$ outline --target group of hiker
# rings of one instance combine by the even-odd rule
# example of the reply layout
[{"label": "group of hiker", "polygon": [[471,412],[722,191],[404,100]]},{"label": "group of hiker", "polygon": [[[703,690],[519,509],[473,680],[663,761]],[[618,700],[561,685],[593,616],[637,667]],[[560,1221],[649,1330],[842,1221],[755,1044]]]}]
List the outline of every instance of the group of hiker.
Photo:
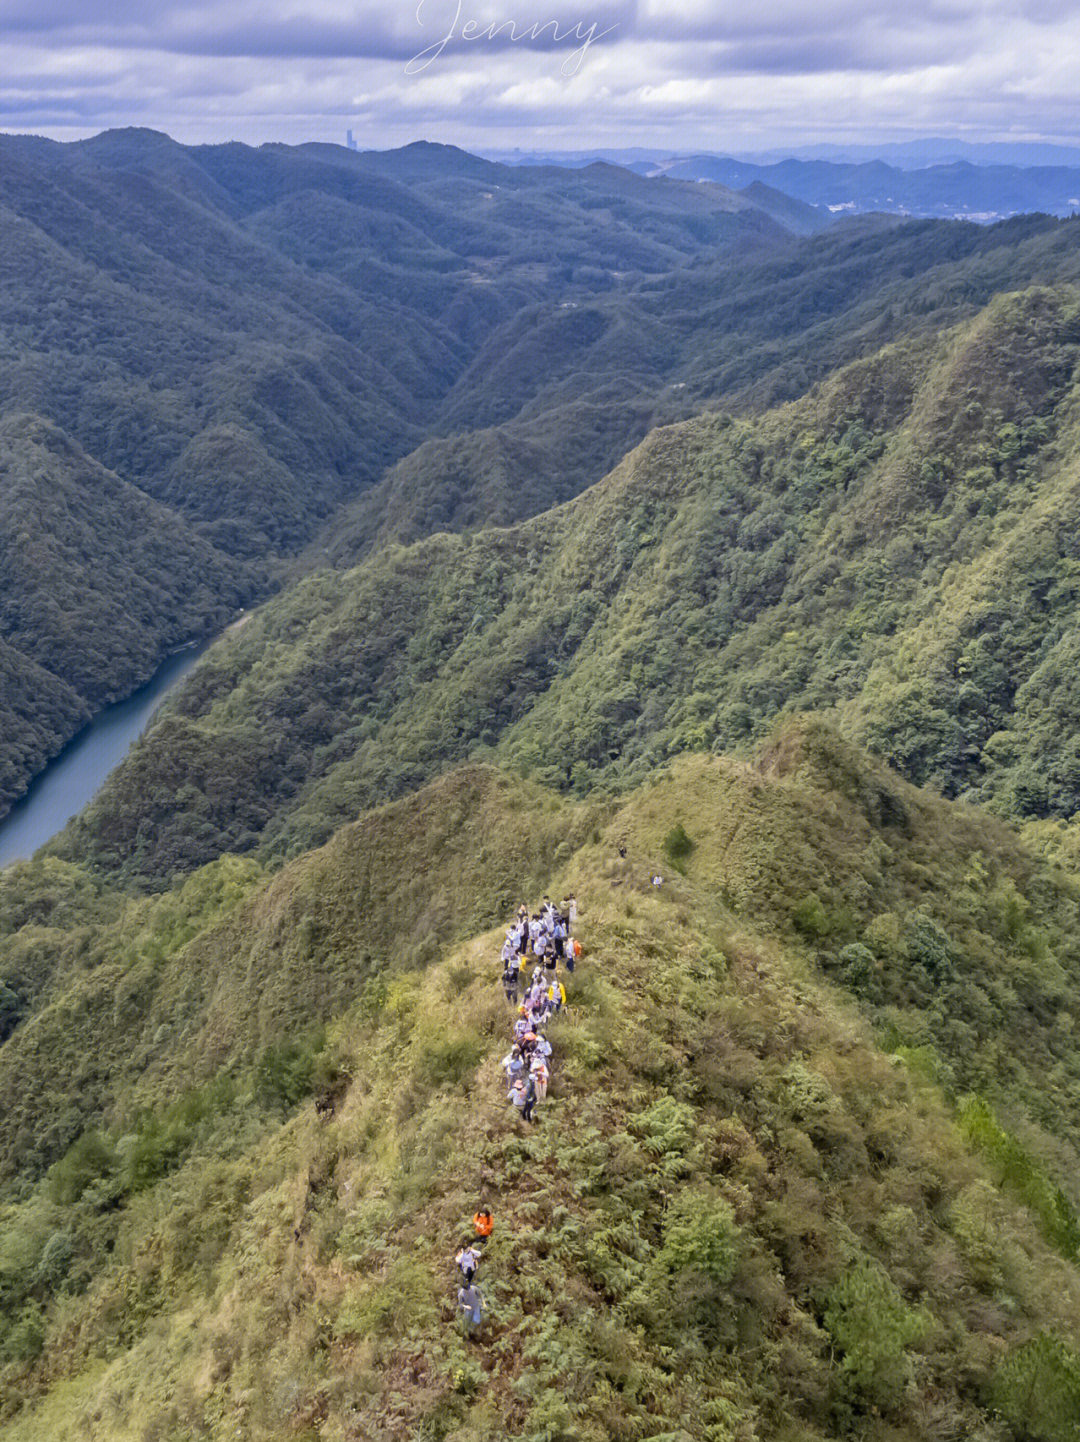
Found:
[{"label": "group of hiker", "polygon": [[[500,1064],[509,1083],[508,1099],[525,1121],[531,1124],[536,1106],[546,1099],[550,1075],[552,1047],[545,1033],[550,1019],[566,1006],[566,990],[559,971],[560,962],[571,975],[581,954],[581,944],[574,936],[578,907],[572,894],[558,908],[545,896],[539,910],[531,915],[524,905],[507,931],[501,955],[503,989],[508,1002],[517,1009],[512,1047]],[[474,1237],[465,1239],[454,1258],[462,1276],[458,1294],[459,1310],[467,1337],[477,1335],[482,1325],[485,1303],[474,1277],[483,1255],[483,1244],[491,1235],[494,1226],[491,1210],[483,1201],[473,1218]],[[524,981],[530,961],[534,964],[528,980]]]},{"label": "group of hiker", "polygon": [[[507,932],[501,955],[503,989],[508,1002],[517,1008],[512,1047],[501,1063],[509,1088],[507,1098],[526,1122],[532,1123],[536,1106],[546,1099],[550,1077],[552,1046],[545,1033],[549,1020],[566,1006],[566,990],[559,971],[560,961],[571,975],[582,948],[573,934],[577,913],[576,899],[571,895],[563,902],[561,910],[545,896],[541,909],[531,916],[523,905]],[[535,964],[526,982],[530,959]]]},{"label": "group of hiker", "polygon": [[473,1218],[474,1237],[463,1241],[455,1257],[455,1261],[462,1275],[462,1282],[458,1292],[459,1309],[467,1335],[475,1336],[482,1324],[485,1304],[483,1296],[474,1279],[477,1268],[482,1257],[482,1245],[491,1235],[494,1223],[492,1213],[486,1203],[482,1203]]}]

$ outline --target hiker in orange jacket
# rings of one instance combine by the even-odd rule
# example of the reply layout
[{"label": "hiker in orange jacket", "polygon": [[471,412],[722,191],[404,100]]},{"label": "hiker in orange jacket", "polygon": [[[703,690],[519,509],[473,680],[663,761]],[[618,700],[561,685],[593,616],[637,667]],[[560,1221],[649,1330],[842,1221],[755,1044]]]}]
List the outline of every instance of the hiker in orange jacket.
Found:
[{"label": "hiker in orange jacket", "polygon": [[491,1210],[483,1203],[472,1219],[477,1238],[486,1239],[490,1237],[493,1229],[493,1218]]}]

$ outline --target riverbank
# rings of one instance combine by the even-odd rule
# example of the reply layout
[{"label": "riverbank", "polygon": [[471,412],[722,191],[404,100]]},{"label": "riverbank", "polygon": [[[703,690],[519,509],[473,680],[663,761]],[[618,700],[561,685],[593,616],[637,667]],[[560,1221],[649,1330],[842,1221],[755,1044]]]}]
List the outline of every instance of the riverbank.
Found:
[{"label": "riverbank", "polygon": [[[192,643],[169,654],[152,677],[125,699],[107,707],[85,726],[38,775],[0,823],[0,867],[28,857],[58,833],[96,795],[104,781],[152,719],[167,694],[185,678],[221,633]],[[227,630],[247,620],[251,613],[242,613]]]}]

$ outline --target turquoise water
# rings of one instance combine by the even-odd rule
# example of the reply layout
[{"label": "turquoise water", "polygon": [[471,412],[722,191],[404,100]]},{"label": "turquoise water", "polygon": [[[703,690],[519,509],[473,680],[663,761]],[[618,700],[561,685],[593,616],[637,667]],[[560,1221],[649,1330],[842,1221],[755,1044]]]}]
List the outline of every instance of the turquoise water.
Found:
[{"label": "turquoise water", "polygon": [[89,723],[36,778],[25,795],[0,823],[0,867],[28,856],[54,836],[93,798],[105,780],[149,722],[167,692],[188,673],[210,644],[210,640],[189,646],[168,657],[151,680],[125,700],[108,707]]}]

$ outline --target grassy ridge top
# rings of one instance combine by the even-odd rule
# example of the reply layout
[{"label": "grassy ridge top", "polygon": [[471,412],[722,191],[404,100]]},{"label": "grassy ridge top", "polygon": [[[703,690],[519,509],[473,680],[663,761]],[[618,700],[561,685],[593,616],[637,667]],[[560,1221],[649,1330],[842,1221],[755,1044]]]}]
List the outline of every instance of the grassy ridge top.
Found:
[{"label": "grassy ridge top", "polygon": [[844,732],[889,758],[912,779],[1022,817],[1072,816],[1080,802],[1069,736],[1077,729],[1067,667],[1074,595],[1077,296],[1063,287],[1000,297],[969,323],[937,337],[912,338],[840,371],[803,400],[745,421],[714,414],[653,432],[599,486],[524,525],[385,548],[351,571],[316,573],[298,582],[210,655],[60,846],[63,854],[157,881],[226,849],[261,847],[277,857],[304,850],[371,802],[404,792],[468,756],[495,759],[568,791],[631,786],[681,749],[730,750],[758,738],[779,711],[837,708]]},{"label": "grassy ridge top", "polygon": [[576,845],[594,808],[564,805],[529,783],[480,767],[454,772],[415,796],[370,813],[274,880],[253,862],[226,855],[160,898],[133,900],[96,890],[80,870],[49,861],[12,866],[0,878],[0,913],[5,917],[4,976],[27,1015],[0,1053],[0,1169],[9,1174],[47,1164],[94,1117],[115,1108],[119,1096],[147,1105],[209,1078],[221,1067],[249,1064],[262,1046],[326,1021],[349,1004],[374,969],[430,959],[447,941],[503,914],[521,884],[539,885],[552,857]]},{"label": "grassy ridge top", "polygon": [[[82,974],[51,981],[68,1023],[114,1070],[111,1095],[84,1113],[82,1140],[38,1183],[7,1184],[0,1275],[8,1303],[5,1437],[229,1437],[683,1438],[1068,1439],[1078,1296],[1076,1202],[1054,1188],[1076,1170],[1072,1098],[1080,1060],[1059,1020],[1080,970],[1077,888],[994,819],[913,788],[815,722],[780,730],[753,763],[687,756],[614,808],[576,805],[488,769],[460,772],[345,829],[326,847],[265,878],[249,863],[224,861],[154,901],[108,897],[79,870],[45,858],[4,875],[15,943],[32,950],[46,904],[59,920],[47,949],[73,945]],[[496,1068],[510,1022],[497,982],[500,919],[522,894],[570,889],[581,898],[586,955],[557,1028],[553,1091],[531,1133],[512,1120]],[[450,1327],[451,1256],[481,1191],[493,1202],[497,1233],[480,1275],[491,1305],[488,1342],[470,1351]],[[150,1038],[160,1055],[139,1087],[109,1040],[111,1021],[76,1004],[79,989],[118,956],[147,989],[110,984],[128,1034]],[[320,1122],[303,1096],[314,1085],[331,1098],[332,1119]],[[0,1051],[27,1062],[26,1019]],[[155,1030],[171,999],[184,998],[167,1035]],[[232,868],[230,896],[211,880]]]}]

